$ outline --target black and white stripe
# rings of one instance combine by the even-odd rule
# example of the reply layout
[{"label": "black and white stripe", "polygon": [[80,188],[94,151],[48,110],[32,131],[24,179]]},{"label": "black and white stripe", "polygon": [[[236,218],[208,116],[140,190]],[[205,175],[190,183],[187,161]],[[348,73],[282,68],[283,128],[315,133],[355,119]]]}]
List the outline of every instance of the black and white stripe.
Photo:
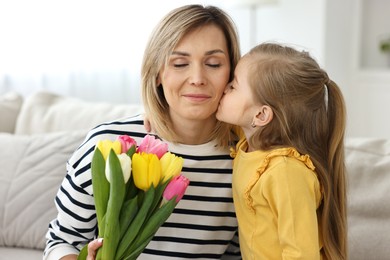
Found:
[{"label": "black and white stripe", "polygon": [[[184,158],[183,175],[190,179],[190,184],[184,196],[166,222],[158,231],[153,239],[138,259],[161,259],[161,257],[173,259],[241,259],[236,235],[237,223],[234,210],[231,185],[232,163],[228,149],[220,149],[213,143],[194,146],[168,143],[170,151]],[[132,137],[139,143],[146,133],[144,129],[142,116],[137,116],[100,125],[90,131],[85,141],[75,152],[68,162],[66,175],[55,199],[58,210],[58,217],[50,223],[47,235],[47,244],[44,255],[50,258],[51,252],[61,253],[62,247],[71,244],[79,249],[85,244],[96,236],[96,215],[93,201],[90,168],[91,157],[97,140],[107,139],[114,140],[119,135],[127,134]]]}]

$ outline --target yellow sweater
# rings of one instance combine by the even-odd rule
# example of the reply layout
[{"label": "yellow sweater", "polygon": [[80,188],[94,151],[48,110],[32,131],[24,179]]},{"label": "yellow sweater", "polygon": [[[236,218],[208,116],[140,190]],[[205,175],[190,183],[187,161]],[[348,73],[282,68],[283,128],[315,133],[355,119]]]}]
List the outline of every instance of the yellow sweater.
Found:
[{"label": "yellow sweater", "polygon": [[313,164],[308,155],[300,155],[295,148],[282,148],[269,151],[256,151],[247,153],[247,142],[243,140],[238,144],[237,154],[231,153],[234,158],[233,175],[233,198],[239,226],[239,235],[241,252],[244,260],[253,259],[259,260],[264,259],[270,260],[281,259],[320,259],[320,251],[322,243],[319,238],[319,230],[316,211],[320,204],[322,199],[320,184],[316,175]]}]

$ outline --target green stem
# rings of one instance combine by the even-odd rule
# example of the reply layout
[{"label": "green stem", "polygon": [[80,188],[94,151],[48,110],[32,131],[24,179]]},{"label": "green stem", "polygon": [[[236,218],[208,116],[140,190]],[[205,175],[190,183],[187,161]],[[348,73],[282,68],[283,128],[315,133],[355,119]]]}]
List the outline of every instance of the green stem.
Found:
[{"label": "green stem", "polygon": [[140,246],[144,245],[143,249],[148,243],[145,244],[145,241],[150,241],[151,238],[172,213],[176,205],[176,196],[163,205],[158,209],[155,212],[145,223],[142,228],[134,242],[129,248],[127,252],[136,252]]},{"label": "green stem", "polygon": [[110,180],[111,178],[111,186],[107,209],[106,218],[105,228],[104,241],[102,248],[102,259],[106,260],[110,260],[115,259],[115,255],[116,251],[119,241],[120,230],[119,219],[121,209],[125,195],[125,185],[121,166],[118,158],[113,150],[111,150],[108,159],[110,169],[111,173]]},{"label": "green stem", "polygon": [[122,239],[119,244],[117,252],[117,256],[116,259],[122,259],[125,255],[127,252],[129,247],[139,232],[143,224],[154,199],[155,190],[153,186],[153,184],[145,193],[145,195],[141,205],[140,209],[134,219],[131,223],[129,227],[126,231]]}]

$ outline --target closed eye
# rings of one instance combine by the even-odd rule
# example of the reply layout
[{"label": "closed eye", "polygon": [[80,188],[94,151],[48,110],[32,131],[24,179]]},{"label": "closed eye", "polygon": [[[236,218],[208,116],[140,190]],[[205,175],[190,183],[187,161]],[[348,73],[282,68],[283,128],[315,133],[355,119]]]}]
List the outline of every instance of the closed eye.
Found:
[{"label": "closed eye", "polygon": [[229,82],[224,91],[224,94],[230,93],[234,88],[233,85],[233,83]]},{"label": "closed eye", "polygon": [[174,64],[172,65],[176,68],[180,68],[184,67],[188,65],[187,63],[182,63],[184,64]]},{"label": "closed eye", "polygon": [[208,66],[213,68],[217,68],[221,67],[221,64],[205,64]]}]

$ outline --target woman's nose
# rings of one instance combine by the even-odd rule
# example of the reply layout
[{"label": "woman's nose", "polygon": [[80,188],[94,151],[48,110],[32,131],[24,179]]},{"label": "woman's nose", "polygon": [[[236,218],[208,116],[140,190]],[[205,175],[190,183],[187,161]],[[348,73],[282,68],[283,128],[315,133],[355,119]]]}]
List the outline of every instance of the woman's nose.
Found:
[{"label": "woman's nose", "polygon": [[202,67],[203,66],[193,66],[190,73],[192,73],[191,74],[189,78],[190,84],[197,86],[205,85],[207,81],[206,77],[205,72]]}]

